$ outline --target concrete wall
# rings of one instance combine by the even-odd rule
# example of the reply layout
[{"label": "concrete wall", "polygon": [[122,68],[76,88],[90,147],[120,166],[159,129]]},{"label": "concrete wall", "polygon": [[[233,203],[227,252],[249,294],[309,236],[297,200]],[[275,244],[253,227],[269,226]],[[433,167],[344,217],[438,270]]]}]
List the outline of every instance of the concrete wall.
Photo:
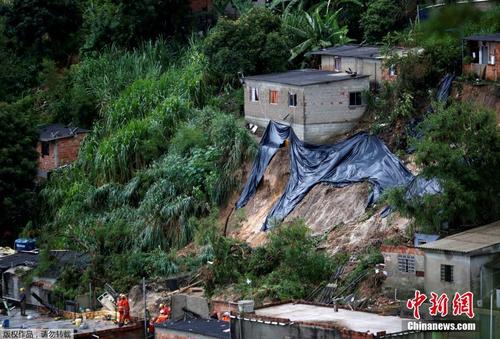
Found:
[{"label": "concrete wall", "polygon": [[[271,119],[291,126],[299,137],[303,137],[304,106],[304,89],[301,87],[265,82],[251,81],[247,80],[245,83],[244,96],[245,119],[250,122],[265,128]],[[297,107],[291,107],[288,104],[288,92],[292,92],[297,94]],[[270,90],[278,90],[278,104],[271,104],[269,96]],[[259,95],[259,101],[252,102],[250,98],[251,94],[251,88],[257,88]]]},{"label": "concrete wall", "polygon": [[369,78],[365,77],[324,84],[311,85],[304,88],[305,108],[305,115],[303,133],[303,140],[319,144],[327,142],[331,140],[332,136],[343,134],[353,129],[366,110],[365,105],[359,106],[349,106],[349,92],[362,92],[369,89]]},{"label": "concrete wall", "polygon": [[240,339],[271,338],[275,339],[302,338],[314,339],[318,338],[339,339],[349,338],[358,339],[370,339],[375,338],[373,334],[369,334],[339,329],[327,326],[311,326],[297,323],[289,324],[280,324],[275,321],[261,321],[253,319],[243,319],[231,318],[231,338]]},{"label": "concrete wall", "polygon": [[[441,252],[425,251],[425,291],[428,295],[431,292],[442,293],[446,293],[451,300],[456,292],[463,293],[471,290],[471,282],[470,278],[471,266],[470,258],[461,254],[457,254]],[[447,282],[441,281],[441,264],[448,265],[453,265],[453,282]]]},{"label": "concrete wall", "polygon": [[189,333],[158,327],[155,328],[155,333],[154,338],[157,339],[211,339],[215,337],[206,336],[192,333]]},{"label": "concrete wall", "polygon": [[97,331],[94,333],[75,333],[74,338],[77,339],[97,339],[95,338],[104,339],[144,339],[144,330],[143,326],[141,322],[137,323],[132,326],[127,326],[119,328],[115,328],[107,330]]},{"label": "concrete wall", "polygon": [[[51,291],[35,285],[27,286],[22,282],[22,277],[13,273],[9,270],[10,271],[2,273],[2,294],[4,298],[11,300],[20,301],[20,293],[19,289],[23,287],[25,288],[26,300],[27,305],[40,306],[42,305],[30,294],[33,292],[37,294],[44,301],[48,302],[51,294]],[[45,280],[51,283],[55,283],[55,280],[47,278]],[[6,293],[6,284],[10,285],[9,286],[8,291],[10,293]]]},{"label": "concrete wall", "polygon": [[49,155],[42,156],[42,143],[38,142],[36,149],[39,155],[38,168],[42,171],[50,171],[57,168],[71,163],[77,159],[81,143],[86,135],[84,132],[73,137],[56,140],[49,142]]},{"label": "concrete wall", "polygon": [[179,320],[184,318],[185,311],[183,310],[185,309],[198,314],[203,318],[209,318],[209,310],[208,303],[206,298],[199,297],[182,294],[177,294],[172,297],[172,307],[171,320]]},{"label": "concrete wall", "polygon": [[[375,81],[379,82],[382,80],[383,66],[383,60],[379,59],[371,59],[348,57],[337,57],[341,59],[341,67],[340,71],[344,72],[350,68],[354,72],[364,75],[369,75],[371,81]],[[323,55],[321,58],[321,69],[331,71],[335,71],[334,56]]]},{"label": "concrete wall", "polygon": [[[383,292],[389,297],[394,297],[396,291],[396,297],[399,299],[409,298],[414,296],[415,290],[424,291],[425,271],[425,260],[424,253],[420,250],[416,248],[403,246],[392,246],[382,245],[381,251],[384,258],[385,270],[387,272],[387,276],[383,284]],[[400,272],[398,265],[398,257],[401,255],[409,255],[415,257],[415,272]]]},{"label": "concrete wall", "polygon": [[[350,131],[357,123],[365,111],[365,106],[349,107],[349,92],[363,91],[369,89],[369,78],[367,77],[301,87],[265,82],[246,80],[244,93],[245,115],[246,120],[265,128],[271,119],[292,126],[299,139],[312,143],[326,143],[333,137]],[[288,92],[297,93],[297,107],[288,107]],[[269,97],[270,90],[277,90],[279,103],[271,105]],[[255,102],[250,101],[251,88],[259,88],[259,101]]]}]

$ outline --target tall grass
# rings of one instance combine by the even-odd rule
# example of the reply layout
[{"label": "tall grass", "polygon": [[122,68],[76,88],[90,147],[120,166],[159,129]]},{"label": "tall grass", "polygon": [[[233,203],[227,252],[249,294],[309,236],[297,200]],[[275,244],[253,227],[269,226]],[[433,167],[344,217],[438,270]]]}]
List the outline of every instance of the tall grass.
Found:
[{"label": "tall grass", "polygon": [[[168,65],[154,61],[170,55],[169,49],[158,42],[132,52],[109,51],[94,59],[85,60],[72,72],[82,72],[74,77],[79,85],[97,96],[101,106],[100,117],[82,146],[79,158],[73,167],[55,173],[39,195],[45,206],[41,215],[43,226],[37,234],[42,241],[53,246],[84,250],[96,256],[93,270],[112,281],[125,273],[133,277],[142,274],[154,275],[179,270],[169,255],[163,258],[169,262],[148,259],[159,251],[168,252],[173,248],[180,248],[193,240],[198,223],[192,221],[208,214],[224,202],[242,180],[241,164],[255,152],[255,145],[236,117],[205,105],[210,101],[213,91],[206,81],[206,60],[194,42],[174,60],[168,60]],[[126,285],[130,280],[115,281],[120,285]],[[92,75],[93,67],[102,74]],[[131,256],[130,262],[126,264],[126,254]],[[154,271],[147,273],[145,267]]]}]

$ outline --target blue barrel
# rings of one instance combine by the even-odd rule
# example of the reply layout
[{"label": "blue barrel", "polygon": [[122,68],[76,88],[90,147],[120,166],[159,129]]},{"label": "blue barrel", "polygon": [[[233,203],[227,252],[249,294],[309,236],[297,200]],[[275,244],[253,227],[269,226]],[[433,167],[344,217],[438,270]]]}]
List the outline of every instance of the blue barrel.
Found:
[{"label": "blue barrel", "polygon": [[35,249],[35,240],[33,239],[22,238],[15,240],[15,247],[16,251],[31,251]]},{"label": "blue barrel", "polygon": [[9,319],[4,319],[2,323],[2,327],[5,328],[9,328],[10,326],[10,324]]}]

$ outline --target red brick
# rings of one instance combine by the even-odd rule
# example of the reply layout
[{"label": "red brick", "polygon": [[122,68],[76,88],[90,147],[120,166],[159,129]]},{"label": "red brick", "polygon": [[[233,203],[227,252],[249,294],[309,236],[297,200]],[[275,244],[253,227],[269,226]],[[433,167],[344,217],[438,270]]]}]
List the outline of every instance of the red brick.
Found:
[{"label": "red brick", "polygon": [[[41,152],[41,142],[38,142],[36,149],[39,154],[39,159],[38,164],[39,169],[45,171],[49,171],[65,165],[69,164],[73,162],[77,159],[80,148],[81,142],[85,138],[86,134],[82,133],[75,135],[77,136],[61,139],[60,139],[49,142],[49,155],[42,157]],[[57,143],[58,163],[56,165],[55,152],[55,146]]]}]

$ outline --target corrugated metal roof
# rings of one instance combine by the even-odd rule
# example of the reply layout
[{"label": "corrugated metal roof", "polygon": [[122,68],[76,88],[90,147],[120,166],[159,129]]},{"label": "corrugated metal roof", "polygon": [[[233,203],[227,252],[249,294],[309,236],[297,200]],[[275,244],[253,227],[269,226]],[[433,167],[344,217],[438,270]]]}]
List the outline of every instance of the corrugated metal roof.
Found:
[{"label": "corrugated metal roof", "polygon": [[347,73],[339,72],[317,70],[315,69],[305,69],[301,70],[295,70],[282,73],[278,73],[259,75],[245,77],[244,80],[263,81],[298,86],[302,86],[341,81],[360,78],[368,77],[368,75],[359,75],[353,76]]},{"label": "corrugated metal roof", "polygon": [[500,220],[493,223],[483,226],[475,228],[459,233],[452,235],[436,241],[419,246],[422,250],[436,250],[452,252],[470,253],[476,251],[500,244]]},{"label": "corrugated metal roof", "polygon": [[55,123],[53,124],[49,124],[39,127],[39,141],[49,141],[66,138],[72,137],[78,134],[83,133],[87,133],[88,130],[76,127],[67,126],[59,123]]},{"label": "corrugated metal roof", "polygon": [[500,42],[500,33],[497,33],[493,34],[475,35],[469,36],[464,38],[464,40],[475,41],[481,41],[496,42]]},{"label": "corrugated metal roof", "polygon": [[382,54],[380,48],[376,46],[371,46],[349,45],[342,45],[344,46],[333,47],[327,48],[309,53],[307,55],[326,55],[335,56],[354,57],[361,58],[378,59],[382,57]]},{"label": "corrugated metal roof", "polygon": [[11,255],[5,256],[0,258],[0,270],[2,271],[14,267],[24,265],[35,267],[38,264],[39,258],[38,254],[30,253],[26,253],[20,252]]}]

